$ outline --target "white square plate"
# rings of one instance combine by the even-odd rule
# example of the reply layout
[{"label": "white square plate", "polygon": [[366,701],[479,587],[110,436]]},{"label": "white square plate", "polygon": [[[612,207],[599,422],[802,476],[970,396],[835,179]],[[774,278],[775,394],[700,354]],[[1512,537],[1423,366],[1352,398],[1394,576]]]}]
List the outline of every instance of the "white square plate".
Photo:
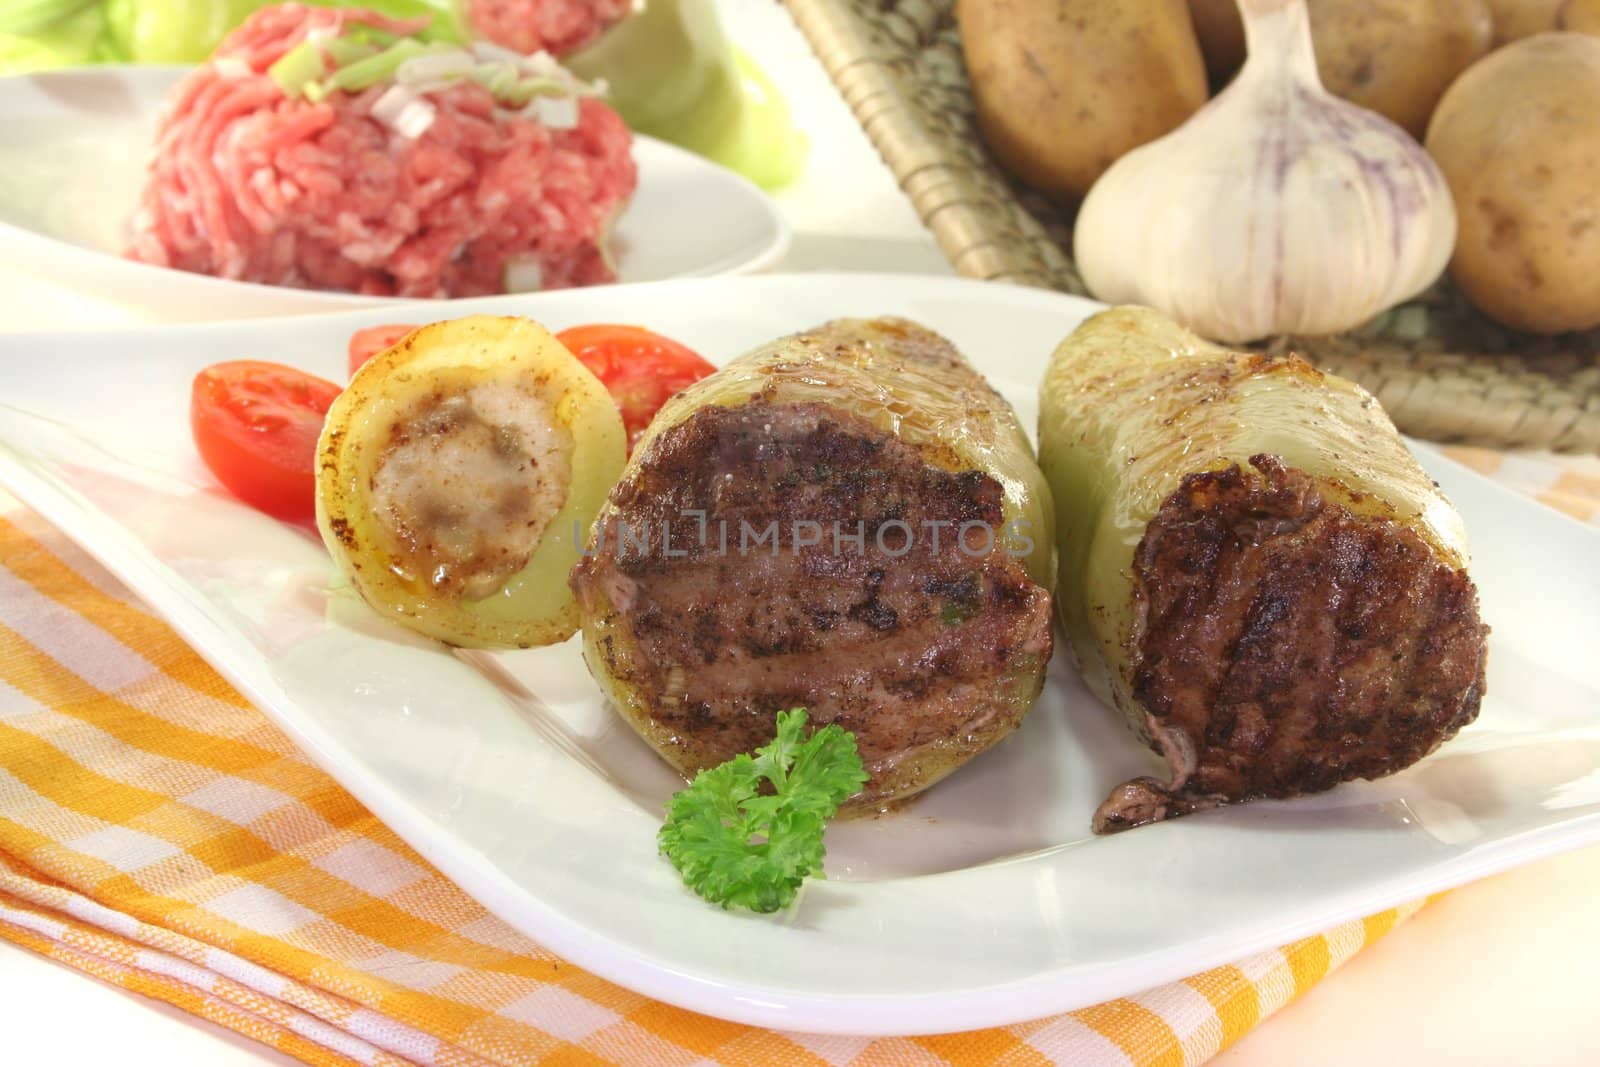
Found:
[{"label": "white square plate", "polygon": [[[1155,759],[1081,687],[1066,656],[1057,656],[1044,694],[1021,730],[901,813],[831,829],[827,880],[810,884],[793,911],[770,918],[723,912],[694,898],[654,848],[663,800],[680,783],[599,700],[576,643],[511,654],[455,654],[382,621],[334,583],[320,543],[232,501],[208,476],[192,450],[186,415],[189,381],[198,369],[220,359],[263,357],[340,379],[348,334],[365,324],[426,316],[436,305],[274,321],[84,335],[0,337],[0,480],[113,569],[374,812],[492,911],[577,964],[649,995],[716,1016],[788,1029],[873,1034],[950,1031],[1037,1017],[1132,992],[1600,836],[1600,540],[1594,532],[1502,489],[1419,446],[1418,453],[1466,518],[1491,646],[1488,693],[1480,719],[1434,756],[1397,776],[1295,801],[1241,805],[1101,839],[1089,833],[1090,814],[1113,784],[1153,769]],[[595,321],[643,322],[722,362],[770,338],[844,315],[904,315],[948,335],[1032,423],[1036,386],[1049,352],[1095,305],[1044,291],[935,277],[813,275],[671,282],[459,303],[450,309],[528,313],[554,328]]]}]

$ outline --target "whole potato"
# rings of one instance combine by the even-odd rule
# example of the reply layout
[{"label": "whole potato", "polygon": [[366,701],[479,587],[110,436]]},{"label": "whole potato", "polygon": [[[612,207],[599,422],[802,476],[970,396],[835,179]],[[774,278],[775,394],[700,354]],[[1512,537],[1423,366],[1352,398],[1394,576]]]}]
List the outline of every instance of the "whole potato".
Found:
[{"label": "whole potato", "polygon": [[1111,164],[1123,154],[1176,128],[1207,100],[1206,72],[1185,0],[958,0],[956,9],[980,129],[1000,163],[1023,181],[1064,199],[1079,199]]},{"label": "whole potato", "polygon": [[1420,139],[1424,134],[1430,117],[1441,96],[1457,76],[1489,51],[1493,29],[1490,13],[1483,0],[1311,0],[1308,5],[1319,72],[1328,91],[1384,115]]},{"label": "whole potato", "polygon": [[1536,34],[1557,29],[1560,11],[1566,0],[1487,0],[1494,26],[1494,47]]},{"label": "whole potato", "polygon": [[1442,98],[1428,131],[1426,146],[1445,174],[1458,210],[1460,235],[1449,271],[1480,310],[1508,326],[1533,332],[1554,333],[1600,326],[1600,38],[1570,32],[1531,36],[1494,52],[1464,73]]},{"label": "whole potato", "polygon": [[1214,83],[1224,83],[1242,64],[1246,54],[1246,44],[1243,24],[1236,0],[1189,0],[1191,15],[1198,41],[1203,54],[1209,75]]},{"label": "whole potato", "polygon": [[1557,29],[1596,35],[1600,35],[1600,0],[1566,0],[1558,14]]}]

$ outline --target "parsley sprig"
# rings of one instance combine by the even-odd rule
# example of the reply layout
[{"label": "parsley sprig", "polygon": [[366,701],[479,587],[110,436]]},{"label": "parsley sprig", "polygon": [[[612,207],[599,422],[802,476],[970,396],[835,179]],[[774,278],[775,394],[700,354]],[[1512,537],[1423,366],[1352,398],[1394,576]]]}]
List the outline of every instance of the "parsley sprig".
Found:
[{"label": "parsley sprig", "polygon": [[822,837],[827,822],[868,779],[851,733],[831,724],[805,737],[806,710],[797,708],[777,714],[775,739],[751,754],[742,754],[698,774],[690,785],[672,796],[658,839],[660,850],[679,871],[687,885],[701,897],[724,908],[741,907],[766,914],[791,904],[804,878],[821,870],[825,851]]}]

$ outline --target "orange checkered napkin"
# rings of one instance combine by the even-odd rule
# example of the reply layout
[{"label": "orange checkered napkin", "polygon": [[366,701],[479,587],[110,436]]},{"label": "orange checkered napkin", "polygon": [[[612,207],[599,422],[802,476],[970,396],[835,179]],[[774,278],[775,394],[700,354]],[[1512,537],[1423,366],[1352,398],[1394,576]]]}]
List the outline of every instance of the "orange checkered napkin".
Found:
[{"label": "orange checkered napkin", "polygon": [[566,964],[496,919],[430,867],[321,771],[102,570],[39,521],[0,499],[0,937],[241,1032],[308,1063],[477,1065],[615,1063],[667,1067],[692,1064],[983,1064],[1186,1065],[1210,1058],[1417,909],[1392,911],[1141,994],[1022,1025],[943,1037],[863,1038],[773,1032],[730,1024],[651,1001]]},{"label": "orange checkered napkin", "polygon": [[1600,526],[1600,457],[1589,455],[1561,455],[1539,452],[1505,452],[1472,446],[1450,446],[1442,449],[1449,457],[1507,487],[1586,523]]}]

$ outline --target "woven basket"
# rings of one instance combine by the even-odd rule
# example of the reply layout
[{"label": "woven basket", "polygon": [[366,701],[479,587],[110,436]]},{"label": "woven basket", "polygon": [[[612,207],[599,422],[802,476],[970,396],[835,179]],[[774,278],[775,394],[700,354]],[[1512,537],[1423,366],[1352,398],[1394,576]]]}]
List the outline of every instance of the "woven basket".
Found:
[{"label": "woven basket", "polygon": [[[784,0],[835,83],[957,271],[967,276],[1087,293],[1070,258],[1070,215],[1047,199],[1008,181],[987,153],[978,134],[953,14],[954,0]],[[1476,313],[1447,281],[1415,301],[1393,310],[1359,331],[1333,338],[1279,338],[1271,347],[1292,347],[1324,368],[1361,382],[1378,396],[1402,431],[1429,439],[1600,453],[1600,332],[1541,339],[1505,330]]]}]

